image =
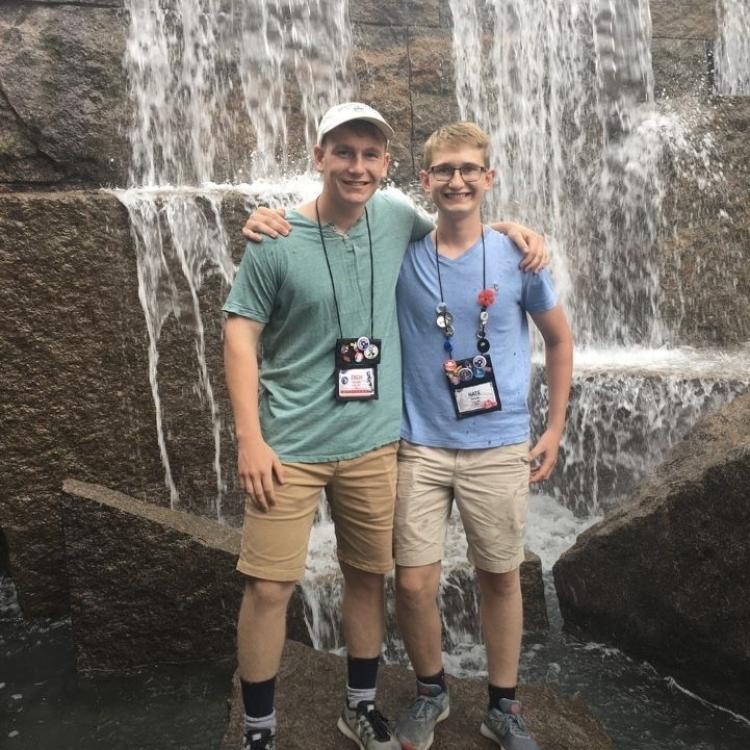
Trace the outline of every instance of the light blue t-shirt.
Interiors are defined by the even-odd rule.
[[[518,268],[522,255],[507,237],[490,229],[485,229],[487,287],[497,289],[496,302],[488,308],[489,316],[486,331],[502,410],[460,419],[456,417],[443,365],[447,357],[443,345],[446,339],[436,324],[436,308],[440,300],[435,247],[430,235],[410,244],[402,265],[397,287],[398,312],[401,336],[403,377],[403,414],[401,435],[405,440],[422,445],[455,449],[479,449],[519,443],[529,438],[529,415],[527,401],[531,370],[530,346],[527,313],[547,312],[557,304],[557,296],[548,272],[526,273]],[[439,258],[445,304],[454,317],[453,358],[462,359],[475,356],[480,308],[476,298],[482,287],[482,244],[480,240],[457,259]]]

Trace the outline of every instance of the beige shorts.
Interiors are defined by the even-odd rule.
[[[528,502],[530,466],[528,456],[528,442],[482,450],[453,450],[416,445],[402,440],[398,457],[398,491],[395,520],[394,541],[396,565],[412,567],[432,564],[442,560],[446,530],[454,498],[458,507],[468,542],[468,559],[476,567],[487,572],[504,573],[516,569],[524,559],[524,537]]]
[[[243,574],[265,580],[282,581],[295,581],[303,578],[310,534],[321,493],[325,489],[335,527],[338,560],[358,569],[375,573],[386,573],[393,568],[392,539],[396,487],[396,463],[397,443],[392,443],[355,458],[323,463],[284,463],[285,481],[283,485],[275,484],[275,503],[268,512],[259,511],[250,500],[246,500],[240,557],[236,568]]]

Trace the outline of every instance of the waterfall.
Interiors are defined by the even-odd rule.
[[[272,205],[282,197],[291,203],[310,193],[312,185],[289,179],[290,171],[304,172],[312,146],[317,122],[329,105],[352,97],[351,36],[347,3],[339,0],[295,0],[228,3],[222,0],[125,0],[130,21],[124,62],[133,112],[129,135],[131,158],[128,189],[112,191],[128,209],[138,266],[139,294],[146,319],[149,342],[149,380],[155,408],[157,436],[172,508],[180,501],[170,462],[170,450],[158,377],[160,336],[167,320],[174,319],[194,349],[196,390],[212,426],[216,497],[210,504],[220,519],[226,482],[221,469],[222,422],[206,360],[206,344],[199,293],[208,279],[218,276],[224,285],[230,285],[234,272],[228,236],[240,227],[225,228],[222,215],[224,197],[232,192],[250,198],[261,195]],[[290,104],[302,114],[304,143],[290,145],[285,113]],[[289,73],[297,83],[294,90],[284,85]],[[253,187],[241,183],[252,177]]]
[[[750,4],[745,0],[717,0],[716,5],[719,22],[719,37],[716,43],[714,57],[715,87],[718,94],[731,96],[750,95]]]
[[[542,229],[551,248],[558,285],[564,290],[578,345],[627,345],[656,346],[672,342],[659,312],[660,278],[655,245],[664,224],[662,205],[667,183],[665,164],[675,153],[693,147],[684,136],[684,127],[676,116],[658,111],[654,103],[650,14],[647,0],[588,0],[565,4],[551,0],[529,3],[518,0],[480,0],[469,8],[460,0],[450,0],[454,23],[453,49],[456,68],[456,91],[462,118],[476,120],[491,136],[493,163],[498,173],[490,207],[492,216],[514,216],[528,225]]]

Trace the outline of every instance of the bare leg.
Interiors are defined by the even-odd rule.
[[[248,578],[245,585],[237,629],[238,661],[240,677],[247,682],[260,682],[271,679],[278,673],[286,634],[286,614],[288,603],[295,586],[295,582],[277,582]]]
[[[441,570],[441,562],[428,565],[415,567],[396,566],[396,611],[400,630],[413,667],[417,675],[425,677],[437,674],[442,668],[442,627],[437,599]]]
[[[385,626],[384,597],[384,575],[359,570],[345,563],[341,563],[344,580],[343,611],[343,629],[345,642],[349,656],[364,659],[379,657],[382,648]]]
[[[501,574],[477,570],[481,594],[481,620],[487,653],[488,669],[488,677],[490,684],[500,687],[515,687],[517,683],[523,625],[522,599],[519,569]]]

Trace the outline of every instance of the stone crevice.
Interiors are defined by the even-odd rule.
[[[408,88],[409,114],[410,132],[410,146],[409,150],[414,178],[418,173],[415,157],[415,150],[420,147],[416,142],[414,121],[415,123],[415,112],[413,92],[413,73],[411,51],[411,32],[409,27],[405,27],[405,34],[406,56],[407,66]]]
[[[6,92],[0,80],[0,97],[16,120],[23,135],[35,149],[35,155],[46,161],[51,165],[57,167],[57,162],[53,157],[42,150],[39,145],[38,140],[40,134],[33,126],[26,122],[20,113],[13,104]]]

